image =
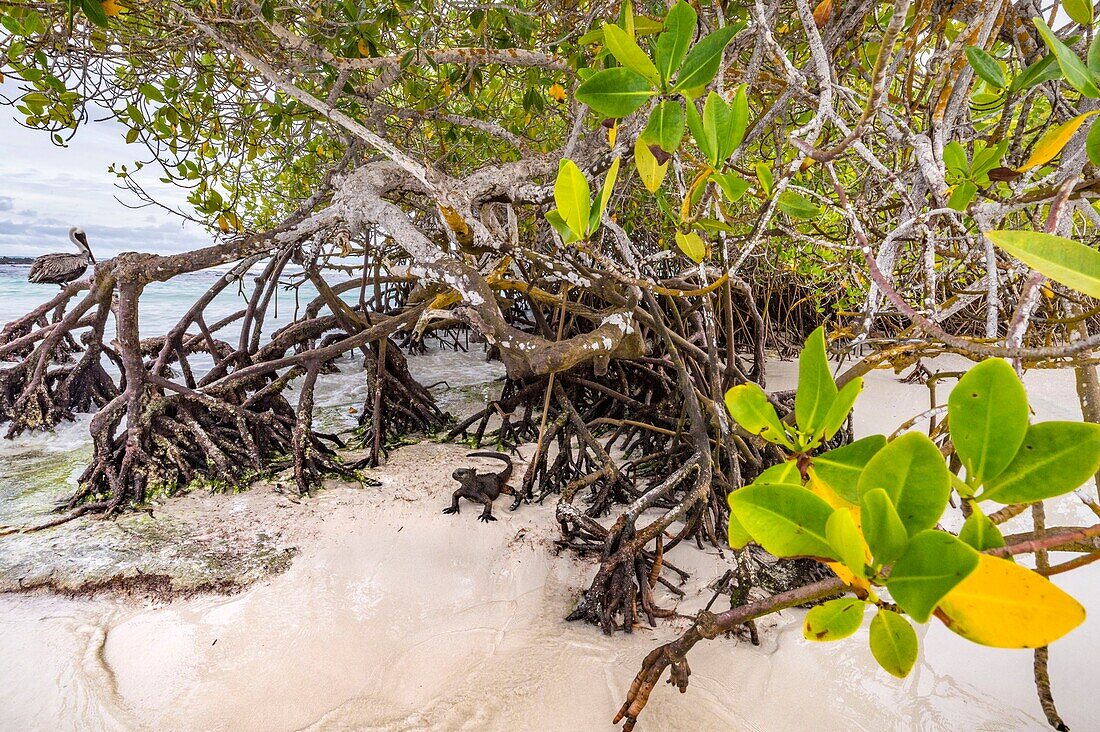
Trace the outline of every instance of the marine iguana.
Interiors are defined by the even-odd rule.
[[[495,452],[472,452],[466,457],[482,457],[498,459],[506,463],[505,469],[498,473],[478,474],[475,468],[461,468],[454,471],[451,476],[460,483],[460,487],[453,492],[451,505],[442,511],[447,514],[459,514],[459,499],[464,498],[475,503],[483,504],[485,508],[477,519],[485,522],[498,520],[491,513],[493,501],[502,494],[516,495],[516,490],[507,484],[513,470],[511,458],[506,454]],[[517,508],[520,501],[516,499],[510,510]]]

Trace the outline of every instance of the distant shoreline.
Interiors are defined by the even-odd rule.
[[[31,257],[20,257],[0,256],[0,265],[28,265],[33,263],[34,259]]]

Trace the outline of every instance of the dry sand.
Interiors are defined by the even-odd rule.
[[[476,522],[477,507],[464,503],[460,516],[443,515],[455,465],[471,463],[460,446],[425,443],[400,449],[376,475],[382,488],[333,487],[299,503],[261,492],[249,497],[193,497],[162,510],[169,517],[192,511],[231,524],[233,512],[249,512],[250,532],[265,531],[298,550],[289,568],[230,596],[205,595],[163,602],[106,596],[70,600],[53,594],[0,596],[0,729],[296,730],[300,729],[611,730],[610,722],[644,654],[685,627],[683,619],[607,638],[591,626],[562,621],[593,572],[593,565],[554,551],[553,505],[525,505],[513,514],[498,505],[496,524]],[[731,638],[699,644],[689,657],[693,673],[686,696],[662,684],[653,696],[638,728],[649,730],[1043,729],[1043,718],[1030,683],[1030,652],[981,649],[963,642],[935,623],[921,630],[923,657],[909,680],[899,681],[877,669],[866,647],[866,630],[839,644],[811,644],[801,638],[799,610],[763,623],[761,647]],[[1091,666],[1100,654],[1100,621],[1092,619],[1052,648],[1052,676],[1059,707],[1073,730],[1097,729]],[[891,427],[926,407],[926,389],[900,384],[891,373],[876,373],[860,402],[860,433]],[[680,546],[669,559],[693,572],[678,610],[690,615],[712,597],[706,586],[729,567],[729,555]],[[1039,418],[1078,418],[1063,373],[1029,376]],[[1100,618],[1096,566],[1059,580]],[[790,384],[793,364],[774,365],[769,389]],[[665,606],[675,605],[672,595],[661,588],[657,595]],[[1078,513],[1069,501],[1055,509],[1070,517]]]

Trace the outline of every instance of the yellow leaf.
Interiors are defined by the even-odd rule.
[[[101,4],[106,15],[110,17],[118,17],[124,10],[123,6],[116,0],[102,0]]]
[[[666,160],[664,164],[659,164],[657,160],[646,144],[639,137],[635,144],[634,151],[634,161],[644,185],[651,193],[656,192],[661,185],[670,162]]]
[[[808,472],[809,480],[806,487],[812,492],[834,508],[846,508],[850,511],[857,529],[861,529],[860,508],[852,504],[841,497],[830,487],[818,478],[814,470],[810,468]],[[829,562],[827,564],[837,576],[849,586],[859,590],[869,590],[870,586],[867,580],[857,576],[844,565],[838,562]],[[870,562],[871,556],[870,551],[865,546],[866,560]]]
[[[1027,161],[1016,171],[1023,172],[1046,163],[1058,155],[1086,119],[1093,115],[1100,113],[1100,111],[1090,111],[1077,116],[1049,130],[1039,139]]]
[[[549,88],[549,95],[551,99],[560,104],[565,102],[566,98],[565,88],[561,84],[555,83]]]
[[[1071,631],[1085,620],[1085,610],[1077,601],[1041,575],[1011,561],[983,554],[980,558],[978,567],[941,600],[937,614],[950,630],[976,643],[999,648],[1034,648],[1047,645]]]
[[[870,585],[868,580],[857,576],[843,564],[836,562],[828,562],[827,565],[845,584],[856,590],[858,595],[860,591],[865,592],[870,591]]]
[[[614,148],[617,136],[617,120],[608,130],[608,139],[609,147]]]
[[[818,29],[822,29],[828,22],[832,15],[833,7],[832,0],[822,0],[817,6],[813,12],[813,18]]]
[[[677,231],[675,237],[677,244],[680,249],[688,258],[697,263],[700,263],[706,255],[707,249],[706,245],[698,234],[694,232],[690,232],[687,234]]]
[[[227,233],[231,230],[227,218],[223,215],[219,215],[216,222],[218,227],[222,233]]]
[[[833,508],[847,508],[852,509],[853,517],[855,520],[857,528],[860,526],[859,515],[859,508],[839,495],[834,490],[818,477],[812,466],[808,471],[808,479],[807,488],[824,500]]]

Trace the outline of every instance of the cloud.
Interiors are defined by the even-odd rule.
[[[129,208],[119,200],[134,205],[138,203],[128,191],[118,188],[116,177],[107,170],[110,163],[129,163],[145,149],[123,143],[124,128],[112,121],[90,124],[80,129],[68,148],[55,147],[46,134],[24,128],[0,112],[0,134],[5,152],[0,158],[0,233],[0,255],[33,256],[47,252],[69,250],[67,233],[70,226],[84,227],[96,254],[106,257],[125,251],[142,251],[164,254],[184,251],[211,243],[211,235],[199,227],[156,207]],[[142,169],[140,183],[162,203],[188,210],[185,191],[160,182],[155,164]]]

